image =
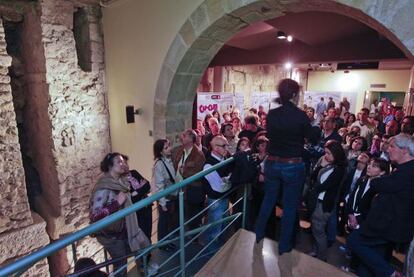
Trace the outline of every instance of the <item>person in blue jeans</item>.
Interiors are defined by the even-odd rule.
[[[305,167],[302,156],[305,140],[305,138],[312,142],[316,141],[319,134],[318,128],[315,129],[311,126],[310,121],[305,112],[299,109],[291,100],[297,96],[299,92],[299,86],[297,82],[291,79],[283,79],[278,86],[279,97],[277,100],[280,106],[270,111],[267,118],[267,136],[269,140],[268,149],[269,154],[265,163],[265,168],[264,172],[265,178],[265,193],[256,224],[256,241],[259,242],[264,238],[266,225],[269,218],[270,214],[274,212],[274,208],[281,186],[283,189],[283,195],[282,199],[283,211],[279,244],[279,254],[290,252],[293,247],[293,243],[297,213],[305,177]]]
[[[203,180],[203,184],[207,195],[207,202],[209,207],[208,212],[208,224],[213,223],[227,216],[227,211],[229,203],[228,197],[228,193],[231,188],[231,184],[229,180],[232,169],[232,166],[224,166],[206,175]],[[210,144],[212,151],[207,155],[203,171],[225,160],[228,154],[228,147],[229,145],[227,139],[220,135],[213,137]],[[222,243],[220,236],[225,227],[224,223],[220,224],[217,224],[208,228],[205,233],[206,241],[208,243],[212,242],[209,248],[209,251],[213,251],[218,250]]]
[[[403,244],[408,243],[413,239],[414,233],[414,137],[406,134],[400,134],[393,137],[389,140],[388,154],[391,162],[396,164],[396,169],[391,174],[370,180],[370,190],[376,195],[373,199],[367,216],[358,230],[353,231],[347,239],[347,244],[350,249],[361,261],[360,268],[358,268],[358,276],[387,276],[398,277],[403,275],[394,269],[389,262],[390,253],[389,248],[396,244]]]
[[[279,253],[282,254],[286,252],[290,252],[293,247],[293,238],[295,231],[296,218],[297,214],[297,210],[300,200],[305,174],[305,168],[304,163],[290,164],[282,163],[268,160],[265,165],[265,194],[256,224],[256,238],[259,242],[265,235],[266,224],[272,212],[274,214],[274,207],[279,196],[280,186],[283,186],[283,194],[282,198],[283,208],[283,215],[281,221],[281,229],[279,245]]]

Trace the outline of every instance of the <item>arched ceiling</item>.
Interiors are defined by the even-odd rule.
[[[308,11],[310,12],[290,13],[284,16],[256,23],[247,27],[236,34],[223,46],[211,63],[211,66],[221,65],[283,63],[288,60],[295,63],[327,62],[338,61],[382,60],[397,59],[406,59],[404,53],[390,41],[366,25],[350,17],[327,12]],[[294,38],[292,42],[276,39],[277,31],[282,31]]]

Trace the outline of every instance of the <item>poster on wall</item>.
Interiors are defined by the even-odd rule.
[[[233,109],[233,107],[237,107],[242,114],[243,108],[244,99],[243,94],[237,92],[234,96],[232,93],[220,92],[219,93],[215,92],[214,93],[208,92],[199,92],[197,95],[197,118],[203,120],[207,114],[210,114],[217,110],[222,115],[225,111],[230,113]]]
[[[252,108],[258,109],[260,107],[258,106],[263,106],[264,109],[266,113],[271,109],[275,108],[279,106],[276,102],[275,104],[275,99],[279,97],[279,93],[275,91],[271,92],[263,92],[255,91],[257,92],[252,92],[250,99],[251,102],[249,106]]]
[[[348,110],[352,113],[356,112],[357,92],[345,92],[331,91],[327,92],[315,91],[305,91],[304,96],[304,104],[305,104],[316,109],[317,104],[320,102],[321,97],[324,97],[324,102],[327,104],[329,100],[329,97],[332,97],[334,102],[335,102],[335,107],[339,107],[339,104],[345,96],[347,99],[349,103],[350,101],[350,110]]]
[[[235,94],[234,103],[236,108],[240,111],[240,118],[243,119],[245,115],[244,106],[244,94],[239,92],[238,92],[236,93]]]

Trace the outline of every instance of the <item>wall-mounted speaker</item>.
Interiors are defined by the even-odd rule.
[[[126,118],[127,124],[132,123],[136,122],[135,121],[135,119],[134,106],[126,106]]]

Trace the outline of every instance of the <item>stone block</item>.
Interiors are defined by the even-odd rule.
[[[172,118],[171,120],[167,120],[166,123],[166,132],[167,134],[174,133],[178,133],[183,132],[181,131],[185,129],[185,119],[181,118],[174,118],[174,116],[168,116],[170,115],[168,111],[167,112],[167,118]]]
[[[190,67],[187,72],[178,71],[178,73],[186,73],[199,75],[204,73],[205,70],[212,59],[214,57],[211,55],[209,55],[201,52],[197,54],[192,53],[192,60],[193,60]]]
[[[228,15],[225,15],[219,19],[211,25],[202,34],[202,36],[208,38],[220,41],[224,43],[225,42],[230,39],[230,37],[248,25],[247,23],[239,19],[239,18]]]
[[[90,23],[89,26],[89,32],[90,40],[93,41],[100,43],[102,46],[103,40],[103,35],[101,27],[99,23]]]
[[[200,37],[193,43],[192,48],[200,51],[206,51],[208,50],[216,44],[216,41],[213,39],[206,38],[202,37]]]
[[[41,8],[42,12],[41,21],[45,23],[49,23],[51,24],[64,26],[69,29],[73,29],[73,16],[74,8],[73,4],[69,1],[42,0],[41,4]]]
[[[170,91],[171,91],[168,97],[171,99],[174,99],[175,102],[180,102],[186,100],[186,98],[188,86],[191,80],[191,75],[187,75],[177,74],[174,79],[172,83]]]
[[[187,20],[181,28],[179,32],[179,33],[186,44],[188,46],[189,46],[195,41],[196,37],[195,31],[192,25],[191,21]]]
[[[47,259],[43,259],[31,267],[24,273],[21,275],[24,277],[39,277],[50,276],[49,267],[49,265]]]
[[[164,118],[160,118],[154,119],[153,128],[153,136],[154,140],[167,137],[166,136],[166,123],[165,116]]]
[[[33,224],[26,227],[0,234],[0,265],[7,260],[10,260],[14,258],[31,252],[37,249],[46,245],[50,242],[48,236],[46,232],[46,222],[36,213],[32,212],[31,215],[33,219]]]
[[[222,0],[226,2],[226,4],[227,8],[230,13],[235,11],[242,7],[246,4],[244,1],[245,0]]]
[[[12,59],[10,56],[6,55],[2,54],[4,55],[0,55],[0,66],[5,67],[9,67],[11,65]]]
[[[196,9],[190,17],[190,21],[195,31],[196,35],[197,36],[201,34],[209,25],[210,24],[208,16],[207,7],[205,3],[203,3]]]
[[[168,51],[167,55],[166,64],[170,67],[172,71],[176,71],[178,67],[180,62],[184,56],[187,50],[187,47],[183,40],[181,36],[177,35],[179,36],[176,36]]]
[[[211,23],[215,22],[218,19],[225,15],[228,10],[227,3],[226,1],[220,0],[208,0],[210,1],[206,1],[207,11],[210,24]]]

